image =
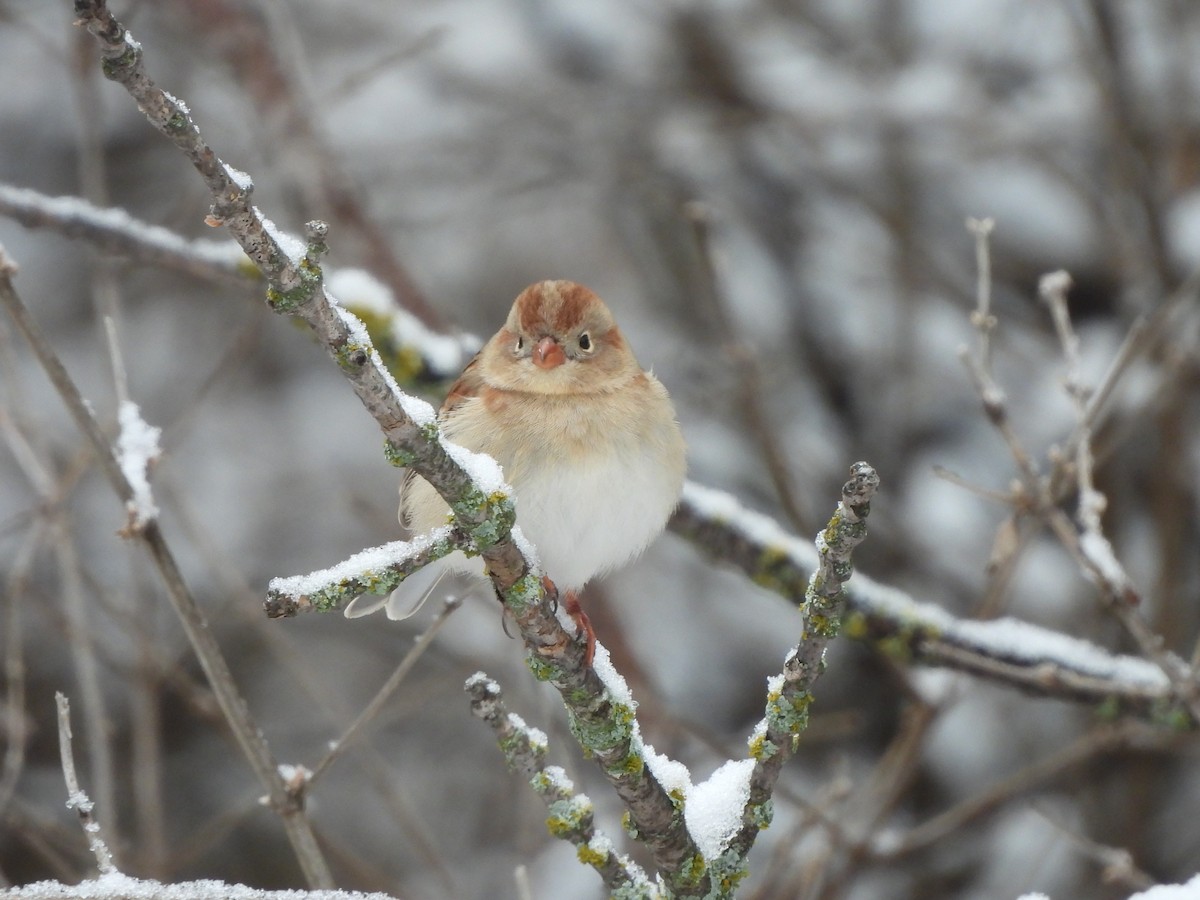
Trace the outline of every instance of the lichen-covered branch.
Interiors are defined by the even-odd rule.
[[[802,607],[803,625],[799,644],[788,654],[781,674],[770,679],[766,714],[750,740],[750,751],[755,763],[750,780],[750,795],[744,810],[742,827],[729,844],[729,855],[740,860],[747,854],[761,830],[769,825],[773,814],[771,797],[782,766],[791,757],[808,722],[808,710],[813,700],[812,687],[823,671],[826,647],[839,634],[846,597],[843,587],[851,574],[851,552],[866,538],[866,523],[871,499],[879,485],[879,476],[869,464],[860,461],[851,468],[852,479],[844,484],[839,507],[823,532],[817,536],[818,565],[811,576]]]
[[[596,869],[614,898],[653,900],[663,896],[659,889],[633,861],[615,851],[612,841],[594,827],[592,802],[586,794],[576,793],[573,784],[560,767],[546,765],[547,738],[543,732],[529,726],[518,716],[507,711],[497,682],[481,672],[468,679],[463,687],[471,698],[471,712],[491,727],[510,769],[526,778],[545,803],[548,811],[547,828],[552,835],[575,845],[579,860]]]
[[[325,292],[319,259],[325,250],[325,225],[310,222],[306,243],[281,234],[250,201],[251,179],[221,161],[205,142],[184,104],[157,87],[144,71],[142,49],[100,0],[75,0],[76,16],[100,42],[105,75],[127,89],[151,123],[187,155],[208,186],[212,202],[208,223],[225,225],[268,282],[267,300],[273,309],[304,320],[330,353],[360,399],[384,432],[391,461],[415,469],[449,504],[462,549],[482,557],[490,577],[522,635],[536,676],[553,684],[563,696],[575,735],[596,760],[628,808],[633,825],[672,889],[678,896],[703,896],[708,890],[707,876],[687,864],[700,856],[666,790],[646,767],[634,746],[633,708],[616,700],[593,669],[585,665],[583,644],[565,630],[554,612],[554,598],[513,538],[514,506],[500,479],[486,485],[477,477],[488,461],[451,446],[442,439],[431,406],[402,393],[382,363],[362,322],[331,302]],[[471,473],[463,461],[472,458]]]
[[[394,542],[359,552],[333,567],[301,576],[278,577],[271,580],[264,605],[265,612],[270,618],[291,617],[310,610],[325,611],[340,608],[357,596],[365,593],[384,595],[396,589],[407,577],[430,563],[455,551],[465,541],[447,526],[410,541]]]

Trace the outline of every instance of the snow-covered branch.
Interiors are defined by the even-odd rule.
[[[208,280],[216,280],[228,283],[246,283],[259,278],[258,272],[234,241],[189,240],[164,227],[140,221],[122,209],[98,207],[77,196],[51,197],[30,189],[0,183],[0,214],[13,219],[28,228],[44,228],[74,239],[83,240],[102,250],[142,263],[166,267]]]
[[[1170,683],[1160,668],[1141,658],[1112,654],[1092,643],[1012,618],[978,621],[959,619],[935,604],[922,602],[893,587],[879,583],[860,573],[846,587],[848,611],[844,629],[846,636],[871,641],[889,653],[906,659],[961,670],[1033,693],[1099,705],[1113,715],[1125,713],[1174,722],[1188,715],[1171,697]],[[771,518],[745,508],[733,496],[689,482],[670,528],[698,545],[714,559],[738,566],[756,582],[800,605],[817,560],[812,545],[791,534]]]
[[[367,329],[359,319],[333,303],[325,291],[319,259],[326,249],[324,223],[309,223],[306,242],[283,234],[249,201],[253,186],[249,177],[224,163],[203,139],[185,104],[158,88],[145,72],[141,47],[111,14],[102,0],[76,0],[77,17],[100,42],[105,75],[127,89],[149,121],[190,159],[209,188],[212,202],[208,223],[225,225],[268,282],[267,300],[272,309],[304,320],[332,356],[384,433],[391,461],[416,470],[450,504],[460,548],[483,557],[492,582],[521,633],[537,677],[554,685],[561,693],[581,743],[592,754],[629,809],[635,827],[677,896],[701,896],[708,891],[708,879],[685,870],[685,863],[700,856],[666,790],[644,767],[631,772],[632,712],[615,700],[594,669],[584,664],[584,646],[565,630],[555,614],[556,599],[513,538],[514,507],[493,460],[453,447],[442,439],[431,406],[402,392],[373,347]]]

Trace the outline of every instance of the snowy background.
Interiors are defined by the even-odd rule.
[[[851,462],[867,458],[884,478],[859,569],[963,617],[1009,614],[1127,653],[1135,649],[1070,556],[1046,530],[1030,523],[1010,566],[988,567],[1008,507],[934,474],[938,465],[989,491],[1007,491],[1017,470],[982,412],[957,350],[974,342],[975,252],[966,217],[993,217],[994,364],[1018,435],[1041,465],[1074,425],[1057,338],[1035,285],[1045,271],[1067,268],[1086,379],[1098,381],[1137,316],[1157,321],[1200,260],[1200,6],[1185,1],[771,0],[688,2],[175,0],[114,5],[146,50],[151,75],[186,102],[219,155],[254,178],[257,205],[290,231],[316,216],[331,222],[331,266],[363,267],[420,300],[439,329],[489,336],[523,286],[544,277],[582,280],[609,302],[639,357],[672,391],[689,445],[690,475],[810,536],[832,510]],[[118,406],[101,315],[114,314],[131,396],[165,448],[152,479],[165,530],[277,757],[311,767],[390,673],[437,610],[403,623],[329,615],[268,622],[260,606],[269,578],[308,572],[402,535],[394,517],[398,473],[384,461],[378,429],[312,338],[265,308],[257,292],[118,261],[58,235],[0,218],[0,242],[21,268],[16,284],[105,424],[115,424]],[[84,877],[92,863],[64,799],[53,714],[56,689],[73,697],[80,768],[124,873],[169,881],[211,876],[268,888],[303,886],[283,833],[225,727],[144,555],[117,535],[125,516],[28,350],[0,317],[0,567],[6,757],[0,781],[0,884]],[[912,670],[866,644],[843,641],[833,650],[801,756],[788,767],[742,896],[757,898],[1123,897],[1154,882],[1186,881],[1200,866],[1200,780],[1195,739],[1147,728],[1114,740],[1092,710],[942,671]],[[506,770],[488,729],[471,717],[461,684],[479,668],[501,681],[512,709],[549,734],[552,756],[598,804],[598,825],[618,835],[620,810],[591,763],[575,755],[558,699],[532,681],[491,600],[473,598],[453,616],[360,748],[336,763],[309,806],[340,885],[410,898],[519,896],[513,867],[526,865],[533,898],[599,898],[600,880],[544,829],[545,808]],[[734,755],[762,711],[765,682],[799,634],[796,611],[667,534],[637,564],[594,587],[585,601],[599,635],[637,695],[645,737],[703,777]],[[98,78],[94,42],[72,27],[68,2],[0,0],[0,181],[53,195],[80,194],[192,237],[213,238],[203,184],[118,88]],[[1200,311],[1186,290],[1121,380],[1097,438],[1097,487],[1109,497],[1105,526],[1168,647],[1190,659],[1199,634]],[[707,208],[719,290],[709,291],[685,204]]]

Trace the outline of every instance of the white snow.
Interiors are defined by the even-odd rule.
[[[1172,885],[1157,885],[1144,891],[1131,896],[1128,900],[1200,900],[1200,873],[1184,884]]]
[[[687,767],[683,764],[657,752],[650,744],[642,743],[641,748],[646,767],[654,776],[668,793],[677,792],[686,800],[692,789],[691,775]]]
[[[222,161],[222,164],[228,177],[234,182],[241,191],[246,192],[252,191],[254,186],[252,178],[246,173]],[[183,107],[185,114],[187,111],[186,107]]]
[[[470,450],[443,438],[440,443],[447,453],[470,477],[476,486],[485,494],[502,493],[511,496],[513,492],[512,488],[505,482],[502,468],[491,456]]]
[[[636,709],[637,704],[627,683],[622,675],[613,666],[609,652],[601,643],[597,642],[595,648],[593,662],[593,669],[612,697],[615,702],[623,704],[631,708]]]
[[[521,716],[515,713],[508,713],[507,720],[512,728],[525,734],[532,748],[544,752],[548,747],[548,738],[545,732],[536,727],[528,725]]]
[[[282,230],[257,207],[253,207],[254,214],[259,217],[263,225],[263,229],[276,243],[287,257],[293,266],[299,266],[307,254],[307,244],[303,239]],[[231,172],[237,171],[230,169]]]
[[[522,554],[530,568],[541,571],[540,561],[536,547],[524,535],[519,525],[514,525],[511,532],[511,536],[514,543]]]
[[[65,890],[61,883],[47,881],[34,883],[7,890],[5,894],[6,900],[47,900],[69,896],[86,900],[395,900],[391,895],[340,890],[264,890],[213,880],[205,880],[165,884],[161,882],[134,878],[114,871]]]
[[[131,401],[125,400],[119,405],[118,420],[120,429],[115,448],[121,470],[133,493],[126,505],[132,527],[139,530],[157,517],[159,513],[148,480],[148,469],[161,455],[159,444],[161,429],[147,424],[141,417],[139,407]]]
[[[688,829],[702,853],[710,860],[719,856],[728,842],[741,827],[744,810],[750,795],[750,779],[754,766],[753,759],[728,760],[705,781],[694,786],[688,795],[684,813]]]
[[[471,335],[448,335],[433,331],[399,304],[390,288],[365,270],[351,267],[325,271],[326,286],[350,309],[361,308],[389,320],[391,338],[397,345],[415,347],[434,373],[447,378],[456,375],[463,367],[466,361],[481,345],[479,339]]]
[[[1154,663],[1136,657],[1115,655],[1092,643],[1014,618],[1003,618],[985,621],[959,619],[937,605],[918,602],[902,591],[874,581],[864,574],[855,573],[848,585],[852,605],[869,612],[873,611],[893,619],[919,624],[936,630],[944,638],[972,644],[998,657],[1030,663],[1045,662],[1059,664],[1081,673],[1103,678],[1117,678],[1125,682],[1162,690],[1168,686],[1167,676]],[[816,564],[816,552],[812,544],[790,535],[776,521],[745,508],[729,494],[688,482],[683,490],[683,502],[719,521],[727,523],[753,541],[777,548],[789,555],[799,567],[809,570]]]
[[[273,578],[269,584],[269,590],[282,595],[297,598],[310,595],[329,586],[337,584],[352,578],[367,576],[371,573],[401,563],[427,550],[432,544],[449,536],[450,526],[444,526],[407,541],[397,541],[364,550],[329,568],[323,569],[304,575]]]
[[[380,372],[391,390],[398,400],[405,414],[417,424],[423,426],[436,422],[436,412],[428,402],[409,395],[402,391],[382,361],[370,340],[369,334],[363,322],[355,315],[334,301],[333,309],[349,330],[354,341],[365,349],[369,348],[372,362]]]

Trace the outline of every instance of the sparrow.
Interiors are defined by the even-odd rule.
[[[496,459],[514,492],[517,525],[536,549],[542,571],[564,599],[564,607],[587,642],[586,661],[591,664],[596,637],[577,595],[588,581],[632,561],[662,532],[681,495],[686,467],[684,442],[668,392],[653,374],[642,369],[605,303],[587,287],[568,280],[537,282],[519,293],[503,326],[474,357],[451,388],[438,416],[446,439]],[[399,520],[417,534],[448,523],[449,506],[425,480],[410,470],[401,486]],[[482,563],[456,552],[441,562],[451,570],[483,574]]]

